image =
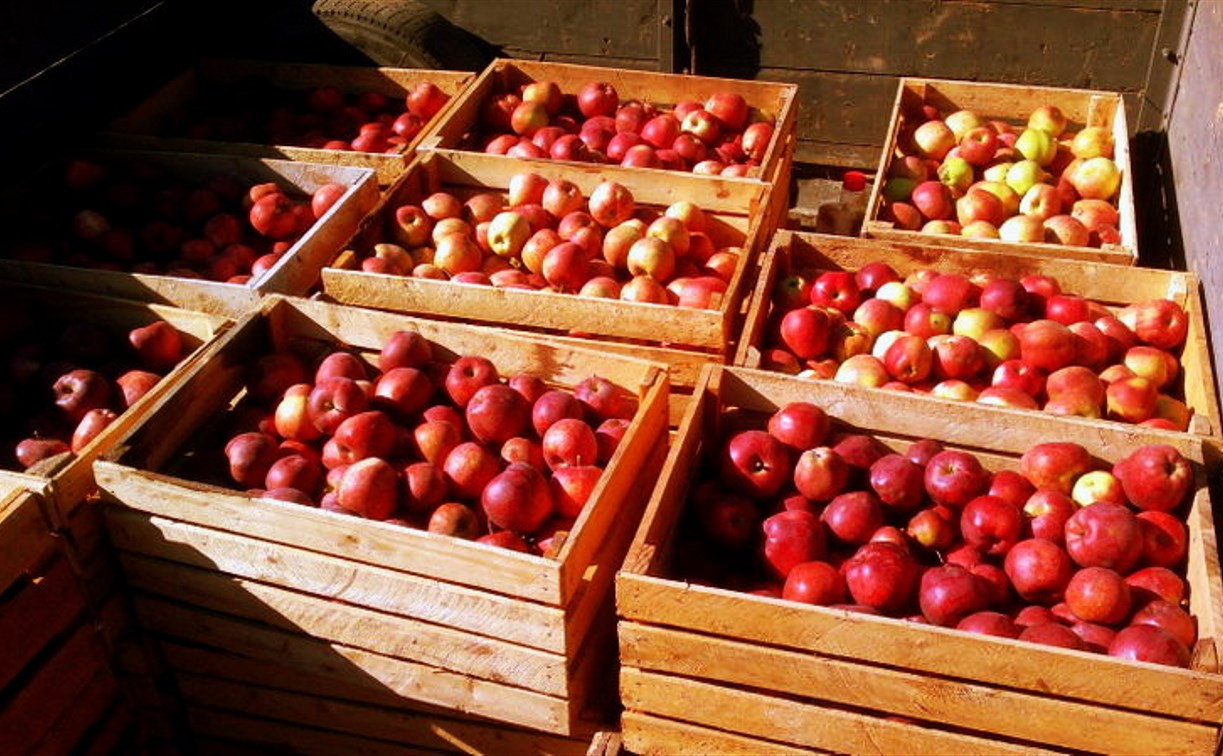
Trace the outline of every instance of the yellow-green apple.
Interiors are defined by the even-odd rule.
[[[921,124],[913,131],[912,139],[919,155],[925,158],[941,161],[952,148],[956,146],[957,141],[954,133],[943,120],[930,120]]]
[[[1105,567],[1091,566],[1077,570],[1071,577],[1065,589],[1065,601],[1072,614],[1081,621],[1111,625],[1118,624],[1127,618],[1131,610],[1131,598],[1129,586],[1117,571]]]
[[[1161,393],[1157,398],[1156,408],[1154,418],[1163,419],[1172,425],[1172,429],[1182,431],[1187,430],[1193,415],[1193,411],[1185,402]]]
[[[855,603],[885,613],[896,613],[910,605],[914,599],[920,577],[920,569],[915,559],[905,547],[892,543],[875,541],[860,546],[842,567],[848,589]]]
[[[940,165],[937,170],[937,176],[938,182],[944,185],[949,191],[952,199],[962,196],[975,181],[974,166],[962,157],[948,157]],[[924,181],[914,185],[913,190],[909,194],[910,200],[921,210],[921,204],[916,200],[917,188],[929,182]],[[938,216],[927,215],[927,217],[946,218],[952,213],[948,212]]]
[[[984,369],[992,371],[1002,363],[1020,357],[1020,344],[1017,336],[1007,329],[998,328],[986,331],[976,340],[981,349],[981,353],[984,363]]]
[[[1094,467],[1092,456],[1086,448],[1074,442],[1046,442],[1036,445],[1024,452],[1020,460],[1020,472],[1039,489],[1048,488],[1069,495],[1077,478]]]
[[[811,278],[799,272],[792,272],[777,279],[774,285],[771,298],[772,305],[779,311],[783,313],[796,308],[805,306],[810,303]]]
[[[933,503],[960,510],[970,501],[985,492],[989,487],[990,475],[974,454],[958,450],[944,450],[933,456],[925,468],[924,483],[927,494]]]
[[[996,227],[1002,223],[1007,216],[1003,202],[998,196],[975,183],[964,195],[956,200],[956,218],[962,227],[962,234],[972,224],[977,221],[985,221]]]
[[[863,327],[872,340],[884,332],[892,330],[900,330],[904,322],[904,311],[889,301],[877,297],[873,297],[864,301],[853,311],[852,322]]]
[[[1188,329],[1188,316],[1180,305],[1170,299],[1155,299],[1127,305],[1116,315],[1120,322],[1130,329],[1142,343],[1169,351],[1177,349],[1184,343]]]
[[[1002,317],[992,310],[982,307],[970,307],[959,310],[952,324],[952,334],[959,336],[967,336],[975,341],[980,339],[986,332],[1004,327],[1005,323]]]
[[[960,109],[947,115],[943,120],[953,133],[957,143],[961,142],[968,133],[974,129],[983,125],[981,118],[976,112],[968,109]]]
[[[1011,164],[1002,180],[1020,197],[1024,197],[1031,188],[1044,182],[1048,176],[1043,167],[1034,160],[1025,159]],[[998,180],[987,177],[986,180]]]
[[[833,379],[838,382],[876,388],[881,387],[891,379],[881,360],[869,354],[860,354],[848,357],[837,369]]]
[[[532,234],[529,222],[519,213],[512,211],[501,211],[489,223],[487,238],[490,250],[495,254],[503,258],[514,259],[519,257],[523,247]]]
[[[1078,158],[1087,159],[1095,157],[1103,157],[1112,158],[1114,150],[1114,140],[1110,129],[1100,126],[1088,126],[1075,134],[1071,142],[1070,149],[1073,155]]]
[[[887,205],[889,212],[891,205],[898,203],[905,204],[910,199],[913,188],[926,178],[917,180],[905,177],[892,177],[887,179],[882,188],[881,194]],[[916,214],[916,209],[909,205],[908,210]],[[900,213],[904,216],[905,212]]]
[[[649,274],[661,282],[669,280],[676,270],[676,252],[670,244],[656,236],[645,236],[632,243],[626,257],[626,269],[633,275]]]
[[[1018,213],[1021,199],[1020,195],[1004,182],[988,181],[978,181],[973,187],[984,190],[998,197],[1002,204],[1002,217],[994,225],[999,225],[1006,218]]]
[[[828,271],[818,276],[812,283],[811,294],[811,300],[813,304],[832,308],[850,316],[862,301],[862,295],[856,283],[854,274],[847,271]]]
[[[1107,157],[1093,157],[1084,160],[1075,167],[1067,169],[1069,181],[1081,198],[1108,200],[1116,194],[1121,184],[1121,171],[1114,161]]]
[[[1057,142],[1055,137],[1043,129],[1027,128],[1017,137],[1014,147],[1017,152],[1025,159],[1033,161],[1042,167],[1048,166],[1052,163],[1057,151]]]
[[[690,242],[688,229],[680,219],[664,215],[658,217],[646,227],[646,238],[656,238],[668,244],[673,249],[675,257],[685,257],[689,250]]]
[[[1092,470],[1083,474],[1075,481],[1071,493],[1071,498],[1080,506],[1087,506],[1103,501],[1124,506],[1128,502],[1121,483],[1112,473],[1106,470]]]
[[[934,220],[928,221],[920,228],[920,233],[927,234],[956,235],[961,235],[961,229],[960,224],[956,221],[946,219],[944,220]]]
[[[1172,354],[1165,350],[1150,346],[1139,345],[1128,348],[1123,357],[1123,364],[1136,375],[1149,380],[1161,389],[1169,385],[1178,376],[1180,367],[1179,362]]]
[[[930,305],[923,302],[917,302],[906,311],[904,321],[904,330],[908,333],[924,338],[940,334],[950,334],[952,330],[953,320],[951,315]]]
[[[523,102],[539,102],[545,105],[549,116],[555,116],[560,112],[564,101],[564,96],[558,83],[550,80],[542,80],[528,83],[522,89],[521,98]]]
[[[470,236],[460,233],[450,233],[438,239],[434,256],[434,265],[449,275],[454,276],[464,272],[474,272],[480,269],[483,258],[483,253],[474,239]]]
[[[987,126],[977,126],[966,132],[958,142],[960,157],[974,166],[985,166],[993,159],[999,146],[998,136],[993,129]]]
[[[1188,550],[1188,533],[1184,522],[1168,512],[1150,510],[1140,512],[1136,515],[1143,540],[1143,553],[1140,564],[1175,569],[1184,563]]]
[[[1193,471],[1191,465],[1173,446],[1166,444],[1147,444],[1134,451],[1114,464],[1112,472],[1120,481],[1127,497],[1132,505],[1140,510],[1167,512],[1174,510],[1184,501],[1193,484]]]
[[[1145,378],[1136,376],[1117,379],[1107,384],[1106,391],[1106,409],[1110,418],[1132,423],[1140,423],[1154,416],[1158,395],[1158,390],[1154,383]]]
[[[1060,137],[1063,133],[1067,125],[1067,118],[1058,106],[1050,104],[1037,107],[1030,113],[1028,121],[1028,128],[1043,130],[1055,138]]]
[[[1045,229],[1041,219],[1030,215],[1021,214],[1009,217],[998,227],[997,232],[1000,240],[1012,243],[1036,243],[1043,242],[1045,237]]]
[[[828,502],[845,491],[849,480],[849,465],[832,448],[825,446],[813,446],[801,451],[797,455],[792,478],[795,489],[810,502]]]
[[[875,290],[875,298],[889,302],[901,311],[903,320],[903,314],[918,301],[917,294],[909,287],[901,281],[896,280],[884,282],[876,287],[867,287],[867,290]]]
[[[1066,522],[1064,530],[1067,551],[1075,563],[1082,567],[1093,566],[1109,567],[1123,573],[1128,572],[1136,563],[1142,552],[1142,538],[1138,522],[1133,512],[1127,507],[1107,502],[1098,502],[1089,506],[1079,508]]]

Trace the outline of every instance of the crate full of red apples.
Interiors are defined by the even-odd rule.
[[[36,171],[21,194],[10,197],[4,215],[17,230],[0,245],[0,271],[5,279],[172,305],[193,310],[239,317],[255,306],[264,293],[303,294],[317,283],[319,272],[378,199],[377,183],[372,169],[234,156],[110,150],[52,160]]]
[[[47,509],[48,522],[55,528],[67,528],[93,488],[91,463],[148,413],[159,395],[166,392],[230,321],[223,317],[131,300],[17,284],[2,285],[4,330],[0,338],[9,363],[1,391],[4,449],[0,467],[0,482],[38,493]]]
[[[274,297],[218,340],[216,349],[124,439],[122,449],[95,464],[108,526],[143,623],[168,644],[199,644],[355,687],[564,736],[584,731],[588,705],[605,720],[609,712],[598,709],[615,654],[610,599],[613,577],[635,529],[665,443],[668,384],[665,370],[656,365],[473,327],[298,299]]]
[[[699,384],[617,582],[624,743],[633,752],[690,752],[696,744],[715,750],[812,749],[837,752],[975,753],[1209,751],[1219,739],[1223,715],[1217,648],[1222,592],[1206,471],[1218,461],[1199,437],[1157,430],[1102,426],[1038,415],[1006,416],[980,405],[950,406],[902,393],[877,402],[861,389],[740,368],[710,366]]]
[[[850,238],[779,230],[763,260],[735,363],[868,387],[928,394],[950,401],[973,402],[1218,436],[1220,421],[1199,280],[1190,273],[929,246],[891,240]]]
[[[356,166],[375,170],[380,184],[390,184],[409,163],[423,134],[438,119],[475,75],[467,72],[207,58],[182,72],[108,127],[106,138],[113,145],[178,152],[234,154],[262,158],[281,158],[304,162]]]
[[[776,224],[788,206],[789,181],[795,141],[797,86],[792,84],[716,78],[538,61],[496,59],[467,87],[441,121],[430,129],[420,143],[420,149],[457,149],[522,158],[557,160],[571,165],[575,163],[617,164],[627,167],[733,178],[744,177],[772,184],[775,190],[768,217]]]
[[[615,166],[571,166],[531,160],[508,161],[475,153],[431,152],[422,154],[362,224],[337,261],[322,271],[323,290],[329,298],[352,305],[491,324],[570,338],[597,339],[599,346],[673,365],[673,382],[691,386],[703,361],[728,359],[737,335],[741,301],[750,285],[755,256],[769,229],[763,216],[770,189],[760,182],[716,183],[681,174],[663,179]]]
[[[901,78],[861,235],[985,250],[1026,253],[1133,265],[1138,259],[1134,180],[1130,158],[1125,104],[1120,94],[1098,91],[959,81]]]

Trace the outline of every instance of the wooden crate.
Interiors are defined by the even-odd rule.
[[[126,343],[128,330],[160,320],[170,323],[181,334],[186,354],[181,362],[144,396],[121,414],[79,453],[66,452],[39,463],[27,471],[0,469],[0,485],[20,487],[38,494],[45,508],[48,525],[59,532],[80,530],[69,523],[81,523],[88,531],[94,524],[75,517],[93,489],[92,463],[146,416],[157,402],[205,351],[207,345],[232,322],[225,317],[160,305],[93,294],[17,284],[0,285],[0,294],[11,299],[23,299],[49,311],[47,318],[54,322],[91,324],[101,326],[120,343]],[[91,540],[97,533],[76,533]]]
[[[1076,131],[1085,126],[1102,126],[1111,129],[1115,144],[1114,160],[1123,174],[1117,201],[1120,217],[1120,244],[1106,244],[1099,248],[1076,247],[1045,243],[1019,244],[992,239],[967,238],[956,235],[937,235],[895,229],[892,223],[883,219],[882,180],[875,180],[867,208],[861,235],[912,243],[929,243],[992,252],[1033,253],[1056,257],[1132,265],[1138,261],[1137,237],[1133,179],[1125,104],[1120,94],[1099,91],[902,77],[899,83],[888,131],[880,157],[877,177],[885,176],[894,155],[898,155],[898,139],[905,126],[905,121],[925,105],[932,105],[945,115],[959,109],[972,109],[985,119],[1002,120],[1017,125],[1026,125],[1029,114],[1042,105],[1057,105],[1068,118],[1067,132]]]
[[[1201,435],[1220,436],[1221,423],[1200,281],[1191,273],[1053,259],[1028,250],[1028,254],[983,253],[977,250],[958,250],[888,239],[861,239],[781,230],[775,234],[761,264],[762,270],[751,298],[740,346],[734,364],[758,369],[774,283],[789,270],[856,270],[877,259],[890,265],[903,277],[924,267],[967,275],[989,274],[1017,279],[1036,273],[1055,277],[1066,291],[1100,302],[1113,309],[1155,298],[1168,298],[1182,307],[1189,317],[1189,331],[1180,358],[1182,375],[1179,396],[1194,412],[1189,431]],[[950,400],[937,399],[941,402],[959,404]]]
[[[250,315],[222,337],[218,347],[127,437],[119,451],[94,464],[110,532],[144,625],[163,638],[206,645],[350,684],[379,688],[393,697],[569,737],[606,725],[608,708],[584,709],[609,687],[615,657],[610,598],[613,577],[638,521],[661,456],[667,413],[668,380],[662,366],[483,329],[298,299],[272,297],[261,312]],[[459,354],[484,354],[506,375],[526,369],[547,375],[554,384],[569,387],[595,373],[636,392],[641,403],[632,424],[581,516],[550,556],[534,556],[398,526],[270,500],[255,501],[234,490],[179,477],[178,466],[191,464],[189,453],[242,388],[248,363],[276,346],[314,355],[339,343],[374,357],[389,334],[402,329],[416,329],[432,342],[437,356],[447,361]]]
[[[682,101],[704,102],[714,92],[730,92],[740,94],[750,105],[773,115],[775,119],[774,135],[760,165],[749,169],[748,178],[769,183],[774,189],[768,212],[769,225],[777,225],[788,209],[790,176],[797,138],[795,133],[797,85],[792,84],[650,72],[627,69],[503,58],[494,60],[464,91],[444,118],[431,127],[418,146],[419,150],[442,149],[475,150],[481,107],[493,94],[517,91],[526,84],[536,81],[555,81],[565,94],[576,94],[585,83],[604,80],[614,86],[622,102],[633,99],[668,108]],[[635,169],[659,176],[692,175],[682,171]],[[586,164],[568,161],[555,161],[576,168]]]
[[[970,405],[950,408],[921,396],[898,394],[880,402],[856,387],[801,380],[763,371],[710,365],[703,376],[617,581],[624,743],[632,753],[658,743],[664,752],[688,752],[698,743],[762,742],[749,750],[819,749],[838,752],[981,753],[1052,751],[1139,753],[1155,748],[1168,753],[1210,752],[1218,743],[1223,720],[1223,677],[1218,674],[1217,642],[1223,616],[1223,594],[1206,472],[1218,459],[1201,438],[1185,434],[1096,425]],[[1171,668],[776,599],[676,580],[670,576],[677,529],[697,466],[732,418],[741,428],[798,399],[822,406],[837,427],[870,434],[897,450],[923,437],[973,451],[988,469],[1016,469],[1020,453],[1041,442],[1073,439],[1105,463],[1114,461],[1146,442],[1174,445],[1195,466],[1196,486],[1188,518],[1190,607],[1200,630],[1193,669]]]
[[[475,77],[474,73],[439,70],[345,66],[219,58],[208,58],[202,60],[164,85],[131,111],[111,123],[104,137],[108,143],[123,147],[188,153],[231,154],[259,158],[279,158],[312,163],[362,167],[374,170],[379,184],[388,185],[396,179],[414,155],[418,143],[432,124],[440,121],[464,89]],[[226,90],[255,83],[274,90],[304,93],[321,86],[334,86],[349,95],[375,91],[401,101],[417,84],[432,82],[451,97],[445,107],[428,122],[408,144],[392,154],[331,150],[291,145],[272,145],[247,142],[227,142],[172,135],[181,132],[169,131],[192,111],[205,96],[224,97]]]
[[[725,182],[678,174],[660,180],[649,174],[613,166],[511,160],[475,153],[444,151],[424,154],[387,193],[345,246],[348,251],[322,274],[324,295],[333,300],[352,305],[505,326],[518,330],[540,331],[559,336],[575,330],[599,339],[598,347],[671,365],[673,385],[693,386],[702,364],[710,360],[726,361],[732,353],[744,294],[752,286],[753,259],[770,232],[761,215],[770,189],[757,182]],[[595,298],[545,291],[529,291],[457,284],[446,281],[361,272],[358,257],[385,239],[386,219],[403,203],[418,203],[434,191],[445,190],[463,199],[480,191],[506,192],[511,176],[526,170],[533,170],[550,179],[565,178],[579,186],[587,198],[602,180],[617,180],[632,191],[637,204],[664,207],[683,198],[698,204],[712,221],[708,232],[716,247],[733,246],[742,248],[737,269],[715,309],[704,310]],[[580,344],[582,339],[566,339],[567,343]]]
[[[27,753],[107,752],[107,745],[125,737],[132,723],[131,710],[108,663],[106,651],[60,540],[56,539],[46,525],[37,497],[28,491],[10,492],[0,503],[0,642],[5,650],[0,656],[0,752]]]
[[[317,284],[320,269],[333,259],[339,247],[353,232],[361,218],[376,204],[379,194],[374,173],[369,169],[335,165],[325,165],[227,155],[205,155],[112,150],[91,153],[90,158],[105,162],[140,159],[164,167],[169,174],[186,181],[201,181],[217,175],[231,176],[248,185],[274,181],[289,190],[308,194],[324,183],[337,182],[351,187],[274,265],[244,285],[168,276],[84,268],[0,258],[0,277],[8,281],[19,281],[70,291],[87,291],[123,298],[171,305],[185,309],[236,317],[256,309],[262,296],[271,293],[302,295]],[[63,165],[62,160],[44,166],[32,180],[36,186],[58,187]],[[11,223],[28,201],[29,187],[23,187],[24,195],[10,198],[11,213],[5,212]]]

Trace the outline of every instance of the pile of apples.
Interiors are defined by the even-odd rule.
[[[1195,619],[1183,607],[1189,590],[1184,573],[1189,538],[1185,518],[1195,477],[1190,463],[1171,445],[1151,444],[1138,447],[1111,465],[1098,463],[1082,445],[1065,442],[1042,443],[1025,451],[1014,468],[990,472],[973,453],[947,448],[927,437],[895,452],[871,435],[834,430],[828,416],[816,404],[796,402],[777,409],[765,426],[731,430],[717,442],[689,497],[685,530],[688,548],[678,549],[677,570],[697,581],[810,604],[828,606],[1162,664],[1188,666],[1197,631]]]
[[[908,116],[882,190],[882,216],[901,229],[925,233],[996,239],[1016,243],[1049,243],[1086,248],[1121,243],[1116,198],[1121,185],[1121,170],[1114,159],[1114,141],[1110,128],[1089,125],[1074,133],[1067,132],[1067,118],[1056,105],[1044,105],[1031,112],[1026,127],[1017,129],[1005,121],[987,120],[973,110],[961,109],[943,117],[931,106]]]
[[[351,351],[333,350],[312,366],[292,352],[274,350],[253,363],[243,411],[234,413],[235,424],[225,446],[226,478],[254,495],[479,541],[524,552],[545,553],[554,534],[569,530],[589,499],[636,411],[636,397],[603,377],[589,376],[570,390],[548,386],[541,376],[522,372],[504,378],[486,357],[465,355],[448,364],[435,360],[432,344],[415,331],[395,331],[378,354],[376,369]]]
[[[338,183],[323,183],[307,197],[272,181],[250,185],[222,173],[201,181],[181,180],[156,163],[144,160],[101,162],[79,159],[66,164],[56,202],[42,202],[5,250],[5,257],[23,261],[244,284],[276,264],[306,231],[344,195],[348,187]]]
[[[214,93],[195,104],[192,113],[165,127],[168,135],[194,139],[241,142],[372,153],[400,153],[449,99],[449,95],[431,82],[422,82],[414,86],[405,97],[390,97],[376,90],[349,94],[332,85],[321,86],[305,92],[296,92],[278,89],[256,80]]]
[[[556,82],[543,80],[524,84],[519,91],[496,93],[482,104],[476,138],[483,152],[519,157],[617,164],[630,167],[667,169],[710,175],[745,176],[764,159],[774,132],[774,117],[748,104],[741,95],[731,92],[715,92],[703,102],[682,101],[669,108],[638,100],[621,101],[620,93],[607,81],[586,82],[576,94],[564,93]]]
[[[1178,356],[1188,333],[1188,315],[1175,301],[1157,298],[1112,310],[1097,302],[1063,291],[1053,277],[1033,274],[1019,280],[998,276],[971,277],[922,268],[903,279],[886,263],[875,261],[855,271],[792,272],[776,280],[761,357],[763,368],[852,384],[926,393],[943,398],[1123,422],[1180,431],[1188,429],[1193,410],[1173,395],[1182,374]]]
[[[170,323],[158,319],[119,335],[99,325],[83,321],[63,322],[41,311],[47,307],[18,299],[7,299],[0,306],[0,341],[7,356],[7,371],[0,380],[0,414],[5,430],[6,466],[35,471],[39,463],[69,452],[79,453],[115,419],[153,387],[184,357],[183,337]]]
[[[690,201],[678,201],[661,211],[637,205],[630,189],[610,179],[600,183],[587,198],[576,184],[564,178],[549,179],[528,170],[511,177],[506,195],[490,191],[480,192],[463,201],[450,192],[438,191],[418,204],[401,204],[386,215],[385,241],[363,251],[362,271],[528,290],[549,290],[586,296],[700,308],[716,308],[738,265],[741,249],[733,247],[716,248],[708,233],[706,212]]]

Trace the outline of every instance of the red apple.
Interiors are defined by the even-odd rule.
[[[871,536],[884,524],[884,508],[879,498],[869,491],[852,491],[835,496],[821,512],[820,518],[833,536],[843,543],[861,545],[871,540]]]
[[[1072,492],[1075,479],[1095,466],[1090,452],[1079,444],[1072,442],[1046,442],[1035,446],[1025,451],[1020,460],[1020,472],[1039,489],[1044,488],[1052,489],[1068,495]]]
[[[720,479],[734,490],[757,500],[764,500],[776,495],[791,478],[791,453],[784,444],[765,431],[757,430],[745,430],[737,433],[724,443],[719,453],[718,472]]]
[[[830,421],[826,413],[819,407],[809,402],[792,402],[778,409],[768,420],[768,432],[797,453],[814,448],[822,444],[827,437],[830,426]]]
[[[956,625],[967,616],[985,609],[989,602],[989,595],[982,579],[963,567],[951,563],[928,569],[922,574],[918,593],[919,605],[923,616],[932,624],[948,627]]]
[[[554,513],[554,501],[547,477],[537,468],[521,463],[513,463],[490,479],[480,493],[481,507],[490,523],[500,528],[522,534],[531,533],[539,529]]]
[[[1026,601],[1048,604],[1061,600],[1073,570],[1073,565],[1069,556],[1063,548],[1052,541],[1042,538],[1033,538],[1017,542],[1007,553],[1004,562],[1004,569],[1017,594]]]
[[[787,510],[766,518],[761,524],[764,534],[763,557],[766,568],[776,577],[784,580],[793,568],[800,563],[823,559],[826,551],[826,538],[823,524],[812,512],[801,510]]]
[[[359,460],[346,468],[336,491],[338,504],[346,509],[369,519],[384,520],[394,515],[399,506],[401,491],[399,473],[383,459],[374,457]]]
[[[844,602],[848,596],[844,578],[838,569],[825,561],[814,560],[793,565],[787,576],[782,591],[782,598],[812,605],[827,606]]]
[[[1130,588],[1121,575],[1114,570],[1102,567],[1086,567],[1075,571],[1065,589],[1065,602],[1074,616],[1083,621],[1111,625],[1119,624],[1129,615],[1131,607]]]
[[[958,510],[988,489],[990,476],[975,456],[967,452],[956,450],[945,450],[935,455],[929,462],[925,469],[924,482],[927,493],[934,503],[954,508]]]
[[[594,464],[598,457],[598,444],[594,432],[588,423],[583,420],[572,418],[563,418],[554,422],[542,436],[541,445],[545,463],[552,470],[567,466],[578,466]]]
[[[1066,550],[1078,566],[1093,566],[1108,567],[1123,573],[1128,572],[1141,556],[1143,547],[1141,530],[1133,513],[1126,507],[1106,502],[1100,502],[1077,510],[1067,521],[1065,527]]]
[[[919,565],[904,547],[892,543],[875,541],[862,545],[842,566],[848,589],[855,603],[886,613],[897,613],[911,605],[918,587],[919,575]]]
[[[1189,649],[1169,632],[1153,625],[1138,624],[1129,626],[1118,631],[1108,650],[1110,656],[1137,661],[1181,667],[1189,667],[1191,656]]]
[[[1174,510],[1184,501],[1193,484],[1193,472],[1189,463],[1173,446],[1165,444],[1146,444],[1113,465],[1113,474],[1120,481],[1126,496],[1133,505],[1141,510],[1167,512]]]
[[[875,461],[871,466],[869,472],[869,484],[884,505],[891,510],[903,512],[910,512],[920,507],[926,496],[924,481],[925,467],[900,454],[888,454]]]
[[[1024,522],[1022,511],[1019,506],[998,497],[985,494],[974,498],[965,505],[960,516],[960,530],[964,541],[990,556],[1003,556],[1019,541]]]

